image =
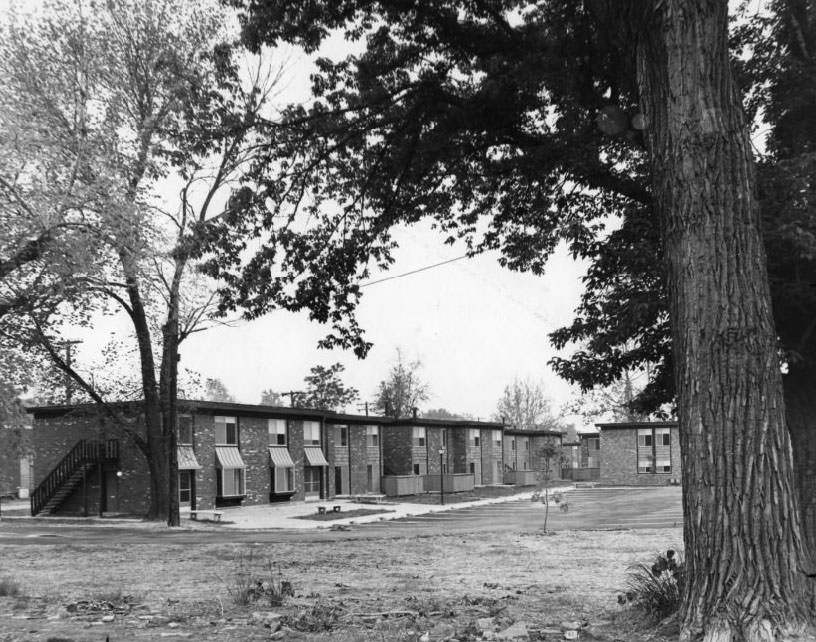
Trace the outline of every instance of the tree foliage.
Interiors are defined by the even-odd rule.
[[[560,430],[560,419],[554,415],[549,401],[545,396],[542,384],[528,378],[524,379],[515,378],[512,383],[505,386],[503,393],[497,404],[495,418],[518,429],[525,430],[543,429],[554,430]]]
[[[234,403],[235,399],[226,386],[219,378],[207,378],[205,382],[204,398],[209,401]]]
[[[397,361],[392,366],[387,378],[379,383],[374,406],[375,411],[390,417],[398,418],[411,416],[415,408],[430,398],[430,388],[419,376],[421,361],[405,361],[401,350],[397,350]]]
[[[296,406],[298,407],[337,411],[344,409],[360,397],[357,389],[347,386],[342,382],[341,375],[346,368],[340,363],[335,363],[327,367],[318,365],[310,368],[310,374],[305,377],[306,389],[304,393],[296,397]]]

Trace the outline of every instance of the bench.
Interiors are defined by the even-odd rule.
[[[200,510],[196,509],[190,511],[190,519],[197,520],[198,516],[202,516],[209,515],[213,521],[220,522],[223,512],[214,510]]]

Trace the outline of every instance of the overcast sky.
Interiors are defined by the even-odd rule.
[[[575,392],[552,372],[547,363],[554,353],[546,337],[552,330],[569,322],[581,291],[580,278],[585,268],[561,252],[552,258],[545,277],[514,273],[498,266],[496,254],[459,260],[414,274],[367,286],[358,317],[373,347],[367,359],[360,362],[349,352],[317,350],[316,345],[326,329],[307,321],[306,316],[278,311],[253,322],[215,328],[192,336],[181,346],[181,366],[222,380],[238,402],[258,403],[262,389],[299,390],[311,366],[341,361],[346,367],[345,383],[359,389],[362,400],[370,400],[401,348],[406,359],[422,361],[421,377],[428,383],[432,395],[424,408],[442,408],[486,419],[492,417],[503,388],[516,377],[540,380],[557,410]],[[442,236],[425,224],[397,231],[396,261],[388,272],[370,280],[399,275],[464,255],[464,246],[445,246]],[[289,51],[284,88],[276,99],[279,104],[308,99],[312,61],[305,55]],[[93,333],[75,331],[84,341],[78,354],[92,358],[111,331],[128,328],[126,321],[109,319]],[[321,51],[321,55],[344,56],[349,46],[341,39],[333,39]]]

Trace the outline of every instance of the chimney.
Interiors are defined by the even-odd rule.
[[[418,416],[418,409],[417,407],[413,407],[412,409],[413,415],[413,419],[416,420]]]

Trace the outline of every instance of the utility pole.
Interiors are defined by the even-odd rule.
[[[300,395],[306,393],[303,391],[290,391],[288,392],[283,392],[279,393],[283,396],[287,396],[286,395],[290,396],[290,407],[295,408],[295,395]]]
[[[358,403],[356,406],[358,412],[364,409],[365,415],[367,418],[369,415],[369,402],[365,401],[367,402],[362,403]]]
[[[66,340],[62,342],[66,350],[66,364],[69,369],[72,367],[73,346],[82,342],[78,340]],[[72,397],[73,393],[70,375],[66,374],[65,387],[65,405],[72,405]]]

